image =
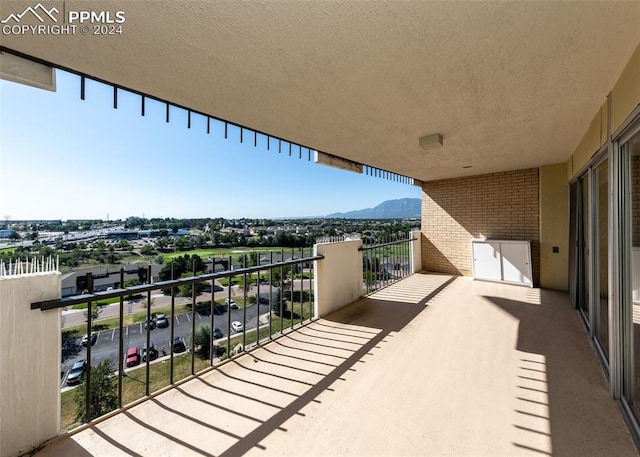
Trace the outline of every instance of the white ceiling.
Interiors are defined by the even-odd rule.
[[[125,11],[126,17],[122,36],[81,36],[33,37],[0,35],[2,46],[301,144],[362,163],[423,180],[428,180],[539,166],[568,160],[640,40],[640,2],[537,2],[321,1],[108,1],[41,1],[47,8],[58,4],[61,10]],[[418,137],[434,133],[442,133],[445,147],[427,152],[418,146]],[[1,1],[1,19],[38,2]]]

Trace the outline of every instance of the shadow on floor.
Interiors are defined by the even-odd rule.
[[[516,422],[513,426],[523,432],[521,442],[513,442],[514,446],[531,451],[536,455],[571,456],[637,456],[614,400],[610,397],[604,373],[594,361],[596,357],[578,313],[571,306],[566,293],[541,289],[531,289],[525,302],[493,296],[484,297],[499,308],[509,313],[519,321],[516,349],[528,354],[520,359],[517,376],[514,380],[518,393],[516,399]],[[552,453],[536,445],[541,437],[551,441]]]

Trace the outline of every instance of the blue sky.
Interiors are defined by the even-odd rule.
[[[140,97],[119,90],[117,110],[113,108],[112,88],[87,80],[85,102],[79,98],[79,77],[58,70],[56,93],[0,80],[0,217],[14,219],[106,219],[115,219],[133,216],[187,218],[191,217],[264,218],[317,216],[375,206],[385,200],[421,196],[418,187],[322,166],[306,160],[307,152],[303,150],[303,160],[298,159],[298,148],[289,158],[287,145],[279,155],[274,144],[268,152],[265,137],[258,136],[258,147],[254,148],[252,131],[240,144],[238,129],[229,127],[229,138],[225,140],[223,124],[211,121],[211,134],[206,135],[206,118],[192,114],[191,129],[187,129],[187,113],[172,107],[170,124],[165,122],[165,105],[147,100],[145,117],[140,116]]]

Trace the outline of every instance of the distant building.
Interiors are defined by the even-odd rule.
[[[17,231],[15,230],[6,230],[2,229],[4,230],[0,230],[0,239],[8,239],[17,234]]]
[[[80,294],[87,289],[88,283],[87,277],[89,272],[93,274],[93,287],[94,291],[104,291],[111,287],[115,289],[123,286],[120,282],[120,270],[102,267],[90,270],[69,272],[62,277],[62,297]],[[141,284],[147,282],[148,266],[140,264],[129,264],[123,266],[124,274],[124,282],[134,278]],[[156,280],[163,265],[152,264],[151,267],[151,278],[152,282]]]

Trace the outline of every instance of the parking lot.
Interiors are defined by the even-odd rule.
[[[159,328],[155,325],[149,330],[150,340],[156,347],[161,356],[164,348],[165,353],[170,353],[171,335],[171,328],[175,336],[183,338],[186,345],[189,350],[194,319],[190,312],[173,316],[166,316],[169,320],[169,326],[165,328]],[[244,323],[244,329],[249,330],[255,328],[258,323],[258,316],[269,312],[269,303],[263,303],[259,305],[255,304],[242,309],[225,309],[219,308],[220,314],[214,314],[214,324],[222,333],[222,338],[227,337],[230,322],[237,321]],[[91,348],[91,365],[95,366],[107,359],[111,360],[114,367],[118,367],[120,334],[118,328],[97,333],[97,341]],[[62,346],[61,387],[66,386],[66,379],[70,369],[77,360],[86,360],[87,354],[87,348],[82,346],[81,338],[64,339]],[[123,328],[123,344],[124,354],[130,348],[136,347],[141,351],[146,342],[147,336],[147,330],[142,322]],[[209,310],[200,310],[195,313],[195,328],[202,324],[211,325],[211,316]],[[231,328],[231,336],[237,333]]]

